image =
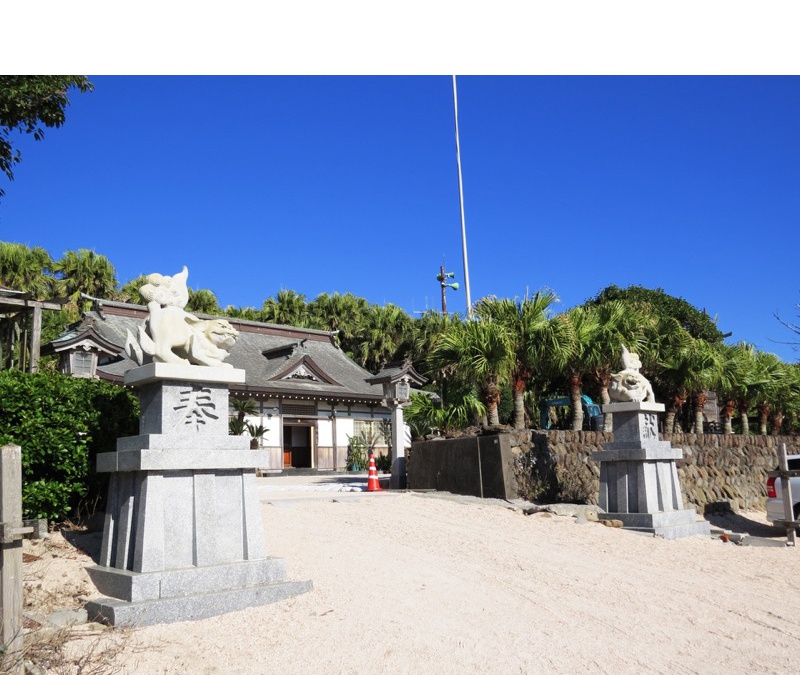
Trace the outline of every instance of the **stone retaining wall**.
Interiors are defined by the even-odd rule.
[[[702,513],[707,505],[727,501],[733,510],[763,509],[766,491],[767,472],[776,468],[778,446],[786,442],[788,454],[800,454],[800,437],[776,436],[701,434],[662,434],[659,439],[671,442],[674,447],[683,449],[684,458],[677,463],[685,505]],[[599,465],[590,456],[613,438],[613,434],[584,431],[507,431],[510,442],[513,468],[520,497],[532,500],[597,503],[599,488]]]

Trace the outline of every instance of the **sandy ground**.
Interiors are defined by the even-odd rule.
[[[347,486],[278,477],[259,479],[269,554],[286,558],[291,579],[312,579],[315,590],[287,601],[199,621],[138,628],[112,663],[123,673],[359,673],[705,673],[792,673],[800,670],[800,550],[781,546],[781,531],[766,525],[762,512],[736,514],[718,523],[732,530],[770,537],[772,546],[740,546],[710,537],[693,537],[670,541],[549,514],[526,515],[508,503],[432,494],[343,492]],[[49,585],[68,585],[77,604],[84,593],[94,594],[83,569],[92,559],[62,542],[68,556],[54,556],[38,590],[45,597]],[[71,649],[85,649],[88,640],[110,641],[114,632],[72,641]],[[89,552],[97,536],[66,535]]]

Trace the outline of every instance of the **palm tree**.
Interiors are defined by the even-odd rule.
[[[500,425],[497,407],[500,399],[500,386],[508,381],[514,361],[513,347],[506,328],[502,325],[489,320],[456,323],[437,341],[434,351],[434,357],[437,363],[446,366],[453,366],[476,382],[480,391],[482,401],[486,407],[489,426]]]
[[[412,320],[404,310],[397,306],[390,303],[382,307],[378,305],[371,305],[364,317],[364,321],[361,332],[354,340],[354,358],[363,367],[373,372],[377,371],[390,362],[405,357],[410,353],[413,336]]]
[[[623,344],[630,352],[641,353],[645,342],[645,330],[655,319],[641,313],[636,305],[619,300],[611,300],[600,304],[587,306],[588,311],[595,314],[595,319],[591,324],[595,329],[589,339],[593,347],[585,351],[585,361],[599,388],[601,404],[607,404],[611,402],[608,390],[611,382],[611,376],[614,371],[619,369],[620,359]],[[604,431],[611,432],[613,428],[612,414],[605,414],[604,419]]]
[[[117,298],[122,302],[126,302],[134,304],[146,304],[146,303],[140,294],[140,288],[149,282],[148,275],[139,275],[139,276],[129,281],[122,286],[117,294]]]
[[[691,338],[678,349],[663,358],[659,380],[660,384],[669,391],[671,404],[668,408],[665,426],[665,432],[671,433],[676,411],[688,398],[692,400],[694,407],[694,419],[692,427],[694,433],[703,434],[703,411],[707,398],[707,391],[718,386],[723,375],[723,360],[717,346],[700,339]]]
[[[227,305],[223,311],[224,315],[229,317],[252,321],[260,321],[260,312],[253,307],[236,307],[232,305]]]
[[[570,325],[562,321],[551,321],[548,308],[558,300],[553,291],[545,290],[521,301],[491,297],[481,299],[474,305],[477,318],[501,324],[507,331],[513,358],[510,376],[510,382],[514,397],[514,428],[519,429],[525,428],[525,392],[532,377],[537,373],[542,374],[546,369],[545,362],[565,364],[571,347]]]
[[[722,385],[718,387],[717,392],[722,404],[723,434],[733,434],[733,427],[732,420],[734,415],[738,410],[741,426],[741,433],[745,435],[749,434],[749,425],[748,414],[753,402],[754,392],[759,385],[764,384],[764,380],[759,380],[759,375],[756,366],[756,351],[754,346],[745,342],[741,342],[733,346],[722,345],[722,353],[725,360],[724,368],[728,375]]]
[[[755,358],[755,370],[758,383],[754,386],[753,398],[755,402],[759,420],[759,434],[764,435],[768,434],[768,424],[770,415],[775,397],[775,392],[779,387],[779,381],[783,375],[783,364],[777,356],[771,353],[758,351]]]
[[[673,317],[665,316],[656,316],[654,324],[647,324],[645,334],[645,344],[642,355],[642,372],[651,377],[651,381],[657,400],[665,400],[666,412],[664,423],[664,433],[674,433],[678,414],[682,409],[687,397],[687,391],[684,385],[685,371],[688,366],[684,353],[692,347],[693,339],[686,329]]]
[[[330,294],[322,293],[308,304],[308,327],[332,331],[338,331],[337,338],[342,349],[349,354],[354,353],[355,343],[364,328],[365,318],[370,309],[367,300],[349,293],[342,294],[336,293]]]
[[[486,409],[482,402],[476,398],[473,392],[469,391],[464,393],[460,398],[448,404],[443,401],[438,402],[426,394],[413,394],[409,405],[404,408],[404,418],[410,427],[414,438],[421,438],[435,430],[446,434],[450,431],[467,427],[475,418],[486,414]]]
[[[0,242],[0,286],[27,294],[31,299],[42,300],[52,295],[54,280],[49,274],[54,264],[46,250],[40,247],[29,248],[23,244]],[[24,368],[26,335],[31,326],[31,317],[29,312],[19,311],[5,314],[0,321],[0,364],[5,368],[15,367]]]
[[[583,377],[592,371],[593,367],[600,359],[599,353],[600,345],[594,340],[600,328],[598,314],[589,307],[579,306],[573,308],[563,315],[563,320],[569,323],[572,338],[569,352],[566,362],[565,369],[571,402],[572,430],[581,430],[583,426],[582,393]]]
[[[281,289],[275,297],[269,297],[263,304],[261,310],[261,320],[268,323],[300,327],[307,327],[308,317],[308,309],[304,295],[288,289]]]
[[[186,311],[216,316],[222,313],[216,297],[213,292],[207,289],[199,289],[196,291],[189,289],[189,300],[186,306]]]
[[[53,293],[54,278],[49,274],[53,268],[53,262],[48,252],[40,247],[30,248],[24,244],[0,242],[0,286],[30,294],[33,299],[44,300]]]
[[[798,370],[796,366],[779,361],[771,385],[767,391],[767,401],[769,406],[772,435],[779,435],[782,429],[785,411],[792,407],[791,401],[797,399],[800,392],[800,379]]]
[[[433,358],[434,350],[437,342],[453,325],[462,323],[461,316],[457,313],[443,314],[435,310],[428,310],[421,316],[412,321],[412,335],[410,357],[416,370],[429,379],[428,385],[438,391],[441,397],[446,400],[445,390],[456,378],[462,383],[464,378],[458,378],[458,373],[456,369],[448,365],[442,365]]]
[[[53,269],[58,277],[58,289],[61,294],[68,296],[75,302],[82,293],[95,298],[112,299],[117,291],[118,285],[114,267],[110,261],[104,256],[87,249],[80,249],[76,251],[67,251],[61,259],[54,264]]]

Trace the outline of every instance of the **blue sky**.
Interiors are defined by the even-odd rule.
[[[22,160],[0,203],[0,239],[45,247],[57,259],[68,249],[89,248],[111,259],[121,284],[144,272],[173,273],[188,265],[190,287],[214,290],[221,305],[258,306],[283,287],[313,298],[321,292],[352,292],[378,304],[395,303],[410,313],[439,307],[438,267],[454,272],[463,289],[448,293],[448,309],[463,312],[465,305],[451,76],[90,76],[96,91],[73,96],[64,128],[48,131],[42,143],[19,137]],[[794,363],[793,336],[774,316],[798,322],[800,296],[798,208],[800,204],[800,81],[799,77],[683,76],[458,76],[459,118],[471,292],[473,301],[487,295],[519,297],[547,286],[560,296],[559,312],[586,301],[608,285],[660,287],[717,317],[719,329]]]

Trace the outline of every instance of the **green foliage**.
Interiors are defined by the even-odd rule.
[[[58,374],[30,374],[17,371],[0,371],[0,445],[14,443],[22,447],[23,509],[25,516],[60,521],[68,517],[82,497],[98,495],[103,483],[94,472],[95,457],[100,452],[114,451],[117,437],[136,434],[138,418],[138,403],[128,390],[100,381],[66,377]]]
[[[391,459],[389,455],[385,454],[380,454],[375,457],[376,464],[376,468],[379,472],[386,473],[391,473]]]
[[[347,460],[347,470],[353,471],[366,469],[367,464],[367,450],[369,446],[368,440],[364,438],[362,433],[357,436],[348,436],[349,446]]]
[[[194,290],[189,288],[189,299],[185,309],[189,312],[212,315],[219,315],[221,312],[217,299],[214,293],[207,289],[202,289]]]
[[[65,122],[65,109],[69,102],[67,94],[72,88],[76,88],[82,93],[93,90],[93,86],[85,76],[0,76],[0,169],[11,181],[14,177],[12,167],[21,160],[19,151],[14,149],[10,140],[12,130],[32,134],[35,140],[41,140],[44,136],[44,127],[59,127]],[[5,193],[0,189],[0,197]]]
[[[425,394],[412,394],[410,402],[404,409],[404,420],[409,426],[413,438],[422,438],[433,432],[447,433],[459,429],[464,429],[474,423],[476,418],[486,414],[486,406],[470,391],[462,391],[457,393],[452,393],[444,403],[439,402]]]
[[[514,421],[515,406],[514,401],[514,393],[511,386],[505,385],[500,388],[500,398],[498,404],[498,417],[501,425],[512,425]]]
[[[716,326],[716,321],[711,319],[705,311],[696,308],[684,299],[669,295],[661,288],[653,290],[640,286],[631,286],[623,290],[613,284],[604,289],[594,298],[587,301],[586,305],[597,305],[612,300],[621,300],[637,306],[646,313],[651,313],[658,316],[673,317],[692,337],[702,339],[712,343],[721,343],[725,336]]]

